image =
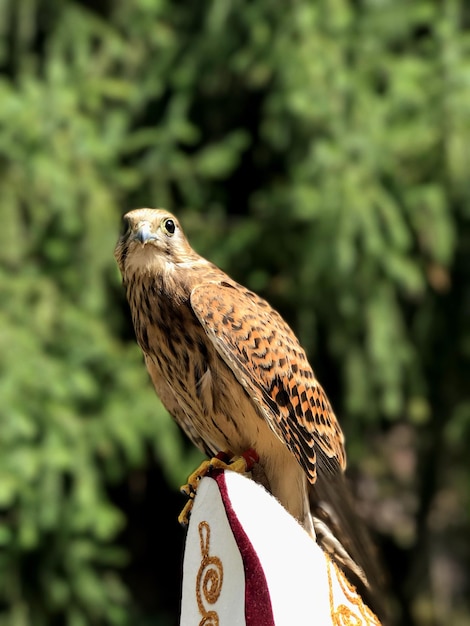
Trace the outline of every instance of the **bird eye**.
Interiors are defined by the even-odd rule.
[[[174,234],[176,229],[176,225],[173,219],[169,218],[168,218],[163,221],[162,225],[163,229],[168,236],[172,236]]]

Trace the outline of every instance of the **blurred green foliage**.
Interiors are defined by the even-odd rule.
[[[178,587],[179,581],[158,579],[158,571],[134,573],[132,546],[125,539],[130,522],[128,506],[117,495],[158,466],[172,490],[184,478],[196,459],[154,396],[135,342],[112,254],[122,213],[135,206],[165,206],[178,214],[195,248],[270,300],[296,329],[339,414],[346,433],[353,480],[361,507],[382,546],[393,606],[400,624],[469,624],[470,440],[469,358],[470,354],[470,9],[464,0],[365,0],[225,1],[178,3],[169,1],[1,0],[0,5],[0,563],[0,624],[15,626],[61,624],[176,624],[178,607],[163,603],[148,609],[136,587]],[[159,518],[173,516],[159,496],[162,485],[146,497],[155,500]]]

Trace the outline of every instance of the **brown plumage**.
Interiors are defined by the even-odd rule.
[[[347,508],[347,518],[351,513],[343,474],[346,464],[343,434],[326,394],[316,378],[304,352],[293,332],[278,313],[264,300],[232,279],[220,269],[196,253],[190,246],[176,218],[164,209],[137,209],[126,214],[127,230],[118,241],[115,256],[123,277],[138,342],[144,354],[146,365],[158,395],[169,412],[196,446],[210,456],[227,449],[238,455],[253,447],[257,452],[272,493],[311,535],[315,535],[311,511],[326,499]],[[363,579],[364,558],[355,556],[365,549],[365,539],[358,523],[352,522],[347,550],[339,561],[353,557],[352,569],[358,579]],[[335,491],[334,498],[328,498],[330,489]]]

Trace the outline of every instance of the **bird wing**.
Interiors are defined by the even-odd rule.
[[[280,316],[266,301],[237,283],[225,281],[205,283],[193,288],[190,299],[193,310],[219,354],[256,405],[272,430],[288,447],[304,469],[311,483],[315,483],[317,465],[334,473],[345,468],[344,438],[331,406],[323,389],[316,379],[305,354],[293,332]]]

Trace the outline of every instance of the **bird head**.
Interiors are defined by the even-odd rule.
[[[190,246],[176,218],[166,210],[144,208],[131,211],[123,215],[124,231],[117,243],[114,254],[123,278],[131,270],[160,269],[168,271],[171,267],[199,258]]]

